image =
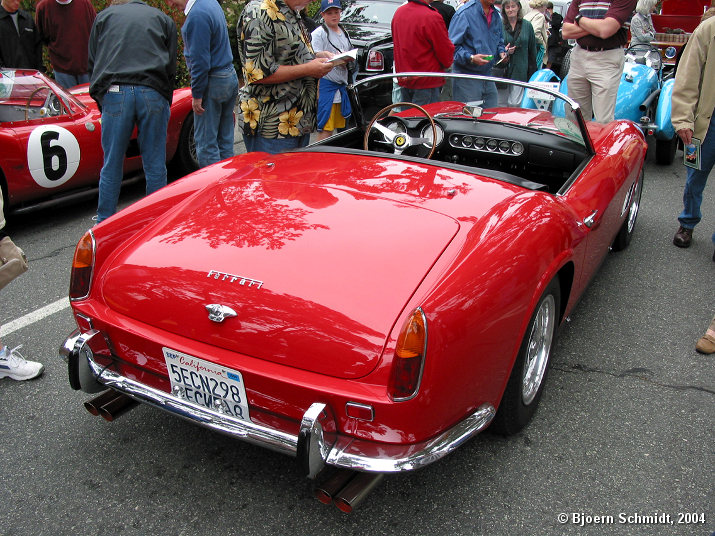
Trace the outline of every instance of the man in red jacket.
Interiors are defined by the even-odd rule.
[[[410,0],[396,10],[392,20],[392,33],[394,49],[395,72],[444,72],[453,64],[454,46],[450,39],[443,19],[439,12],[429,5],[432,0]],[[444,78],[436,77],[432,78],[414,78],[406,80],[398,78],[398,83],[401,88],[401,100],[420,105],[439,101],[441,89],[445,82]]]

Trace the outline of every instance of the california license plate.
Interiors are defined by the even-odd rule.
[[[175,396],[224,414],[245,420],[250,420],[245,388],[241,373],[235,370],[168,348],[164,347],[163,352],[170,379],[172,392]]]

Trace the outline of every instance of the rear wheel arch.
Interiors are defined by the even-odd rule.
[[[550,273],[541,280],[545,282],[535,293],[534,305],[530,312],[529,320],[526,326],[515,358],[510,371],[499,406],[498,417],[489,429],[495,433],[502,435],[510,435],[519,431],[530,419],[541,395],[541,387],[536,397],[534,407],[526,409],[528,416],[522,415],[525,409],[516,402],[517,379],[523,366],[523,352],[524,342],[528,337],[533,324],[533,318],[544,296],[553,286],[557,287],[556,293],[558,297],[556,301],[557,307],[554,330],[554,339],[562,322],[565,317],[573,286],[575,271],[574,261],[568,259],[556,270]],[[568,255],[565,251],[563,256]]]
[[[522,339],[494,420],[490,427],[492,432],[503,435],[511,435],[517,433],[527,425],[536,411],[543,390],[562,313],[562,305],[563,299],[561,293],[562,285],[558,274],[551,279],[542,292],[530,314],[526,329]]]

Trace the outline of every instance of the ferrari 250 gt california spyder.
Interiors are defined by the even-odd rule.
[[[243,440],[295,456],[311,478],[327,465],[370,473],[389,473],[416,469],[436,461],[488,426],[501,433],[515,433],[529,422],[542,395],[555,336],[610,249],[624,249],[632,237],[641,195],[646,144],[642,132],[629,120],[603,125],[584,121],[576,103],[558,92],[521,83],[536,108],[483,107],[481,102],[394,103],[371,117],[363,116],[359,95],[393,87],[393,75],[378,75],[351,87],[356,125],[308,148],[279,154],[247,153],[195,172],[131,206],[88,231],[78,243],[72,267],[70,298],[78,329],[61,346],[72,388],[101,395],[87,404],[108,419],[136,400]],[[400,74],[399,83],[436,75]]]

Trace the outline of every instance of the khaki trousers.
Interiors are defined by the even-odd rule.
[[[588,51],[576,45],[571,54],[571,61],[568,76],[568,95],[580,105],[584,119],[588,121],[593,117],[595,121],[604,124],[613,121],[618,89],[623,70],[625,58],[623,48],[619,47],[614,49],[603,51]]]

